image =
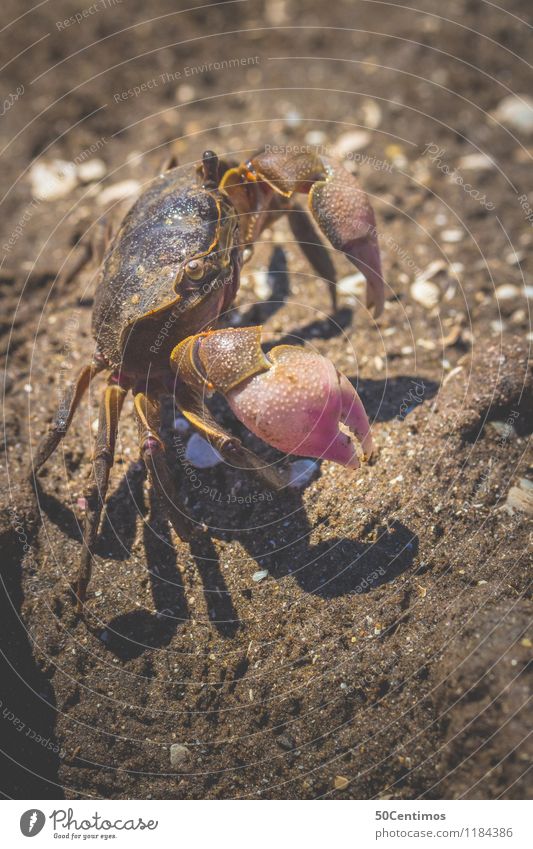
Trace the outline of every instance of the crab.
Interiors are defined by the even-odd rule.
[[[107,372],[107,382],[101,401],[93,458],[93,479],[85,500],[86,510],[81,559],[74,587],[78,613],[83,614],[97,536],[114,456],[119,419],[126,396],[131,390],[138,424],[140,454],[156,494],[178,536],[186,542],[199,531],[178,501],[176,484],[167,463],[165,446],[160,434],[161,396],[172,395],[181,414],[232,465],[258,474],[271,488],[280,489],[287,484],[287,474],[264,461],[218,424],[206,406],[206,398],[216,390],[224,395],[236,417],[261,440],[285,453],[328,459],[353,469],[360,465],[353,436],[358,439],[363,460],[371,457],[373,446],[369,421],[360,398],[350,382],[323,356],[299,346],[280,345],[264,353],[262,327],[216,328],[219,320],[235,300],[241,268],[261,233],[279,216],[288,213],[293,233],[316,273],[327,281],[335,308],[334,272],[329,252],[314,230],[312,218],[334,248],[345,254],[367,279],[367,306],[378,316],[383,307],[385,286],[382,276],[374,215],[368,199],[355,177],[329,158],[311,153],[290,154],[264,151],[241,165],[229,165],[207,150],[195,172],[185,174],[172,160],[137,199],[106,248],[99,274],[92,319],[95,355],[68,388],[54,420],[32,459],[32,480],[65,436],[85,392],[98,373]],[[298,194],[307,195],[309,213],[295,202]]]

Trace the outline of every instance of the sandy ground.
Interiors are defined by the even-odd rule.
[[[0,693],[3,794],[17,798],[521,798],[527,795],[531,750],[526,712],[531,654],[531,376],[529,371],[532,219],[529,197],[533,130],[527,108],[519,128],[496,110],[505,96],[532,91],[527,55],[529,3],[513,0],[504,11],[477,0],[451,0],[442,18],[442,2],[417,2],[414,9],[381,2],[233,2],[181,13],[173,1],[108,3],[75,20],[81,4],[64,0],[36,8],[3,31],[5,57],[2,144],[1,330],[6,366],[1,531],[3,685]],[[356,473],[322,462],[306,487],[274,495],[225,464],[197,471],[202,489],[192,487],[177,454],[172,410],[168,409],[165,433],[177,486],[192,516],[209,528],[193,547],[179,541],[149,499],[129,403],[124,413],[85,623],[76,619],[69,589],[80,556],[80,530],[99,392],[98,381],[65,440],[40,477],[38,510],[24,482],[30,455],[52,417],[64,383],[93,353],[90,323],[96,269],[88,265],[67,283],[57,275],[80,256],[82,242],[114,201],[108,187],[141,188],[172,150],[185,167],[208,147],[239,160],[266,143],[334,147],[343,141],[347,167],[357,170],[376,210],[390,300],[377,324],[364,308],[353,280],[339,285],[339,310],[330,318],[327,286],[315,277],[282,220],[267,233],[244,274],[233,321],[263,324],[273,336],[311,344],[354,380],[372,420],[378,452],[375,462]],[[54,199],[37,199],[33,165],[60,159],[77,178]],[[247,433],[218,401],[215,414],[267,459],[289,462]],[[102,176],[82,184],[78,166],[98,158]],[[29,5],[6,2],[3,21],[17,18]],[[333,253],[339,281],[353,273],[346,259]]]

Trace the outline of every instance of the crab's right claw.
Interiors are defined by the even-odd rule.
[[[255,435],[283,452],[333,461],[347,467],[355,469],[360,465],[352,435],[360,442],[364,460],[368,459],[374,450],[369,422],[360,398],[347,378],[338,372],[329,360],[315,353],[294,346],[279,346],[269,352],[271,366],[267,371],[256,374],[227,393],[227,398],[234,413]],[[344,425],[351,433],[341,430],[339,425]]]
[[[252,432],[266,443],[286,453],[331,460],[349,468],[356,468],[360,465],[352,435],[361,443],[363,460],[369,459],[373,451],[373,442],[368,418],[358,394],[345,376],[339,373],[331,361],[316,353],[300,347],[284,345],[274,347],[266,356],[261,347],[261,327],[212,331],[199,338],[195,356],[209,384],[224,394],[237,418]],[[345,432],[338,425],[344,425],[350,433]],[[181,345],[189,346],[188,340]]]

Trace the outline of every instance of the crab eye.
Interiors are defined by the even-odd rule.
[[[186,266],[186,272],[189,278],[195,280],[201,279],[204,274],[205,267],[203,260],[195,259],[188,262]]]

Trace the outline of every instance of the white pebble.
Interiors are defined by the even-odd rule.
[[[77,167],[77,175],[80,182],[87,183],[100,181],[107,174],[107,167],[104,161],[98,158],[95,158],[83,163]]]
[[[418,279],[411,285],[410,290],[412,298],[418,303],[428,309],[432,308],[438,304],[440,297],[440,289],[435,283],[422,279]]]
[[[457,229],[448,229],[441,232],[441,238],[444,242],[449,243],[456,243],[461,241],[464,237],[464,231]]]
[[[458,164],[459,169],[468,170],[478,170],[491,169],[495,167],[494,161],[487,155],[483,153],[474,153],[462,157],[459,159]]]
[[[495,291],[496,298],[499,300],[510,300],[515,298],[520,295],[520,291],[516,285],[510,284],[504,284],[497,287]]]
[[[266,578],[267,576],[268,578],[269,573],[268,569],[262,569],[264,570],[259,570],[252,575],[252,580],[255,582],[260,582]]]
[[[195,90],[192,85],[186,84],[181,84],[177,89],[176,95],[179,103],[184,103],[193,100],[195,96]]]
[[[221,456],[211,444],[197,433],[194,433],[189,440],[187,446],[185,454],[185,459],[196,468],[205,469],[213,467],[222,462]]]
[[[138,181],[131,179],[116,183],[103,190],[98,196],[98,203],[102,205],[107,205],[130,197],[140,192],[141,186]]]
[[[382,116],[382,111],[379,105],[375,100],[367,99],[362,103],[363,123],[371,129],[375,129],[381,124]]]
[[[301,114],[298,110],[294,109],[290,109],[285,116],[284,122],[286,127],[292,129],[296,129],[300,126],[302,122],[302,118]]]
[[[338,281],[337,286],[336,284],[337,293],[358,300],[365,295],[366,287],[366,280],[363,274],[359,272],[347,276]]]
[[[524,291],[525,292],[525,296],[529,299],[533,299],[533,286],[525,286]]]
[[[352,131],[342,134],[337,140],[332,151],[334,156],[338,158],[343,158],[352,153],[362,150],[370,144],[371,138],[370,134],[364,131]]]
[[[500,122],[517,130],[527,133],[533,133],[533,99],[526,95],[515,96],[511,95],[504,98],[499,104],[493,115]]]
[[[297,488],[303,487],[312,479],[318,468],[318,464],[316,461],[309,459],[301,459],[291,463],[290,466],[289,486]]]
[[[50,163],[38,162],[30,169],[29,176],[31,183],[33,196],[38,200],[49,201],[68,196],[77,185],[77,168],[72,162],[56,159]]]
[[[305,136],[306,143],[313,146],[318,145],[322,145],[326,142],[327,138],[326,134],[322,131],[318,130],[314,130],[308,132]]]
[[[267,270],[260,269],[251,273],[252,284],[253,290],[258,299],[261,301],[269,300],[272,295],[272,288],[269,274]]]

